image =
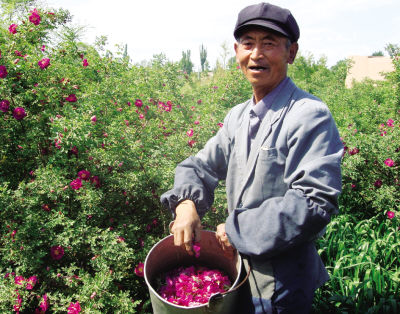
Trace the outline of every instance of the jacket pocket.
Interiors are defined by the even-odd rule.
[[[283,180],[284,176],[284,162],[278,155],[278,150],[275,148],[266,148],[262,147],[260,150],[256,166],[255,173],[255,182],[261,186],[262,193],[264,200],[271,197],[281,196],[285,194],[287,188]]]

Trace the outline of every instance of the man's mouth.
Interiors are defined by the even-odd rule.
[[[257,65],[259,66],[249,66],[249,69],[255,71],[263,71],[268,69],[269,68],[265,66],[261,66]]]

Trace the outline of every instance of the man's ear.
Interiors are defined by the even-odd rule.
[[[236,56],[236,62],[239,63],[239,61],[237,57],[238,44],[236,41],[234,44],[234,48]]]
[[[289,49],[288,65],[289,64],[293,64],[294,61],[297,54],[298,50],[299,47],[297,42],[293,43],[292,43]]]

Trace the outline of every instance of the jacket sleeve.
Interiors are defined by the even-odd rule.
[[[172,189],[164,193],[160,198],[161,202],[165,207],[169,208],[174,216],[176,207],[181,200],[190,199],[195,203],[197,211],[200,217],[203,217],[206,212],[211,206],[214,200],[214,191],[218,184],[218,180],[225,180],[231,144],[228,129],[231,112],[229,112],[225,119],[222,127],[215,136],[210,139],[206,144],[203,149],[198,152],[195,156],[191,156],[177,165],[175,172],[174,185]]]
[[[284,195],[266,199],[256,208],[239,208],[232,211],[226,220],[226,230],[229,240],[240,253],[255,257],[272,257],[298,244],[314,240],[330,221],[331,215],[337,212],[338,208],[337,198],[341,190],[341,171],[340,167],[343,148],[335,123],[327,107],[322,102],[319,106],[301,106],[292,110],[285,119],[286,145],[284,149],[286,157],[284,175],[284,180],[288,188]]]

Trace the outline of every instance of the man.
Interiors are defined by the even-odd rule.
[[[267,3],[247,6],[239,13],[234,32],[237,41],[234,46],[237,61],[253,90],[253,98],[231,109],[218,133],[206,143],[204,149],[177,165],[174,188],[161,196],[161,202],[171,209],[175,218],[172,230],[175,245],[182,246],[192,255],[192,237],[197,235],[201,227],[200,219],[213,202],[213,193],[219,180],[226,180],[226,187],[229,215],[225,223],[217,226],[217,237],[224,250],[238,250],[251,270],[249,278],[252,303],[240,313],[309,313],[315,290],[330,278],[315,248],[314,240],[323,233],[332,216],[338,209],[337,199],[341,189],[341,178],[340,165],[343,147],[334,121],[326,105],[319,99],[297,88],[287,75],[288,64],[293,64],[298,48],[299,28],[290,11]]]

